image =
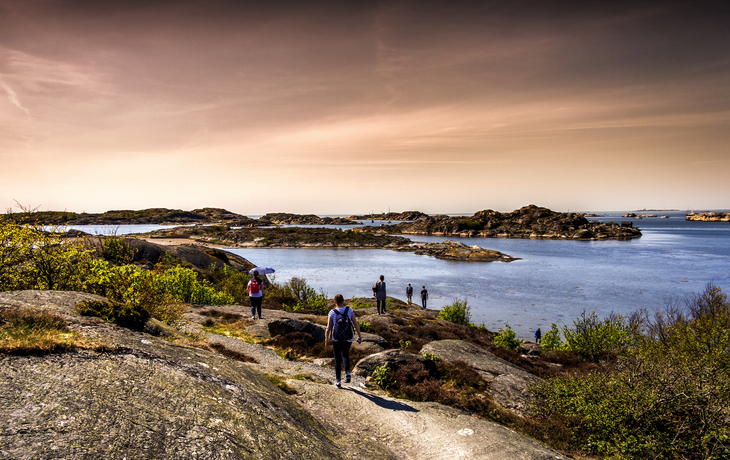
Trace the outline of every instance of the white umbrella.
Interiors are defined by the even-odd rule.
[[[254,271],[256,271],[261,275],[266,275],[274,273],[276,271],[272,268],[268,267],[255,267],[248,272],[253,275]]]

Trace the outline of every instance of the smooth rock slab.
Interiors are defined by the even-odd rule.
[[[451,362],[460,360],[465,362],[477,370],[483,378],[492,381],[489,393],[498,404],[524,417],[529,411],[531,393],[529,389],[529,385],[541,379],[479,347],[470,343],[458,340],[443,340],[430,342],[422,348],[422,353],[426,355],[432,354],[439,358]]]

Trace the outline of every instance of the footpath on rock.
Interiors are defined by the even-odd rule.
[[[76,304],[84,300],[102,300],[98,296],[71,292],[45,291],[0,292],[0,309],[47,311],[60,316],[90,344],[82,350],[36,355],[0,354],[0,416],[8,422],[0,430],[0,458],[217,458],[480,459],[564,459],[561,454],[497,424],[473,416],[466,412],[435,403],[419,403],[391,398],[368,381],[363,374],[353,371],[353,381],[340,391],[333,386],[334,371],[324,362],[288,359],[257,340],[283,332],[282,328],[303,326],[323,330],[323,323],[308,315],[264,309],[264,320],[246,321],[245,335],[237,337],[207,332],[213,321],[209,310],[216,309],[216,315],[246,315],[248,306],[192,306],[183,332],[150,321],[143,332],[128,329],[74,313]],[[367,333],[361,350],[383,356],[383,338]],[[508,364],[481,364],[493,376],[509,371]],[[280,377],[295,394],[289,396],[270,382]],[[378,321],[371,308],[358,309],[358,316]],[[430,350],[447,356],[448,343]]]

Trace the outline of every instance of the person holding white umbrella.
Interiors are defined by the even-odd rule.
[[[259,276],[259,272],[254,269],[253,272],[254,277],[248,282],[246,291],[248,292],[251,308],[252,319],[255,320],[258,312],[258,318],[262,319],[261,311],[263,296],[263,280]]]

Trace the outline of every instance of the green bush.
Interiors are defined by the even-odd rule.
[[[370,323],[366,321],[359,321],[358,323],[360,327],[361,332],[367,332],[369,333],[373,331],[372,327]]]
[[[329,309],[328,310],[327,295],[323,292],[310,298],[309,297],[308,302],[309,306],[316,312],[321,313],[327,313]]]
[[[561,334],[559,329],[556,324],[552,323],[551,325],[551,329],[542,335],[541,345],[543,349],[550,350],[560,350],[565,348],[561,340]]]
[[[134,253],[130,246],[123,238],[116,236],[103,238],[102,245],[102,257],[107,260],[119,264],[128,264],[132,262],[134,258]]]
[[[386,363],[382,365],[375,368],[372,375],[373,381],[383,389],[388,390],[392,385],[396,383],[390,374],[388,364]]]
[[[469,326],[471,323],[471,312],[470,314],[471,307],[467,306],[467,300],[455,300],[453,304],[445,306],[441,309],[437,317],[441,319],[465,326]]]
[[[516,333],[510,328],[509,324],[505,324],[505,328],[504,330],[500,328],[498,332],[493,339],[493,343],[495,346],[502,347],[512,350],[516,350],[521,344],[521,341],[516,338]]]
[[[564,425],[571,432],[573,446],[587,453],[618,459],[649,458],[730,459],[730,427],[727,422],[730,403],[730,302],[718,287],[710,285],[700,294],[688,300],[684,308],[672,304],[655,315],[653,321],[646,320],[646,335],[633,337],[631,347],[624,349],[617,359],[588,375],[549,379],[533,387],[535,415],[547,424]],[[612,340],[620,345],[626,342],[624,326],[615,332],[615,324],[594,321],[589,317],[589,323],[608,328],[611,334],[619,335],[620,340]],[[634,334],[634,321],[629,320],[627,328]]]
[[[44,289],[53,290],[82,290],[85,276],[87,276],[90,262],[93,257],[93,252],[85,246],[84,241],[60,238],[36,225],[18,225],[8,215],[0,216],[0,290]]]
[[[214,265],[210,267],[216,280],[216,285],[219,290],[227,294],[234,299],[235,303],[241,305],[246,301],[248,296],[246,290],[247,284],[253,276],[246,272],[233,269],[228,265],[224,265],[220,268]]]
[[[588,315],[583,311],[580,317],[574,321],[574,328],[564,327],[563,332],[565,339],[564,349],[576,352],[580,356],[592,362],[596,362],[608,353],[615,353],[634,343],[635,334],[626,318],[620,315],[612,314],[604,320],[599,320],[595,312]]]

